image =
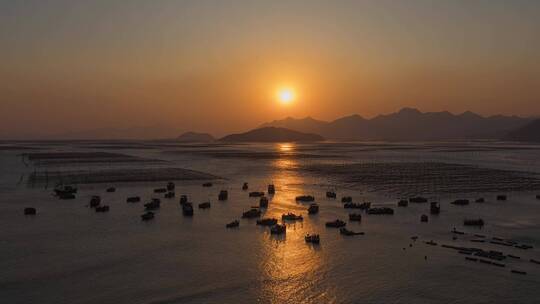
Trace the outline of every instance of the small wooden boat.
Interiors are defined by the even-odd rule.
[[[363,235],[364,235],[364,232],[355,232],[347,229],[343,227],[344,228],[340,228],[340,234],[348,236]]]
[[[91,197],[89,205],[92,209],[93,208],[99,206],[101,202],[101,200],[100,196],[97,196],[95,195]]]
[[[37,211],[36,212],[36,208],[30,207],[26,207],[24,210],[24,215],[36,215]]]
[[[75,187],[69,185],[66,185],[62,186],[57,186],[54,190],[55,194],[59,196],[65,194],[76,194],[78,189]]]
[[[340,228],[346,226],[346,224],[345,222],[338,219],[337,219],[334,221],[326,222],[325,225],[326,227],[333,228]]]
[[[505,201],[507,200],[507,196],[505,195],[498,195],[497,194],[496,199],[500,201]]]
[[[312,234],[314,235],[307,234],[305,237],[305,241],[306,243],[319,244],[320,242],[320,238],[318,234]]]
[[[228,199],[228,191],[226,190],[221,190],[218,196],[218,200],[223,201]]]
[[[165,198],[169,198],[168,199],[176,197],[175,196],[175,192],[168,192],[165,194]]]
[[[193,216],[194,213],[192,204],[191,203],[187,203],[182,205],[182,212],[184,216]]]
[[[57,194],[58,198],[62,200],[68,200],[75,199],[76,197],[74,193],[59,193],[61,194]]]
[[[186,195],[181,195],[179,203],[181,204],[179,205],[182,205],[188,202],[188,199]]]
[[[273,226],[272,226],[270,230],[270,233],[273,234],[281,234],[286,233],[286,226],[284,225],[277,224]]]
[[[513,269],[513,270],[510,271],[513,273],[519,274],[523,275],[526,275],[527,273],[528,272]]]
[[[134,196],[136,197],[128,197],[126,200],[127,203],[133,203],[140,202],[140,200],[141,200],[139,196]]]
[[[464,221],[464,225],[467,226],[480,226],[480,227],[484,226],[485,223],[484,222],[482,219],[465,219]]]
[[[175,187],[175,184],[173,182],[169,182],[167,185],[167,190],[170,191],[174,191]]]
[[[274,195],[275,193],[275,186],[273,184],[269,184],[271,185],[268,185],[267,191],[269,195]]]
[[[390,215],[394,214],[394,210],[392,208],[384,207],[381,207],[377,208],[371,208],[367,210],[367,213],[371,215]]]
[[[154,188],[154,193],[163,193],[167,192],[167,189],[165,188],[156,188],[155,190]]]
[[[308,214],[317,214],[319,211],[319,206],[317,204],[313,203],[308,207]]]
[[[259,217],[261,216],[261,212],[260,210],[256,208],[253,208],[247,211],[242,214],[242,218],[254,218]]]
[[[150,220],[154,218],[154,213],[150,211],[148,212],[147,212],[141,215],[141,219],[142,221],[146,221]]]
[[[237,220],[235,220],[231,222],[227,224],[226,223],[226,228],[234,228],[239,227],[239,221]]]
[[[329,191],[326,192],[326,197],[328,198],[335,199],[337,197],[335,192]]]
[[[149,203],[144,204],[145,210],[149,211],[159,209],[160,207],[160,201],[161,200],[153,198]]]
[[[262,208],[267,208],[268,206],[268,198],[267,198],[263,196],[263,197],[260,198],[259,203],[259,207]]]
[[[422,215],[421,216],[421,222],[428,222],[428,216],[424,214]]]
[[[95,209],[96,212],[108,212],[110,209],[108,205],[104,205],[102,206],[97,206]]]
[[[278,222],[278,220],[274,218],[265,218],[263,219],[257,220],[256,225],[267,226],[272,226],[277,224]]]
[[[106,189],[106,192],[111,193],[115,192],[116,190],[116,188],[114,187],[110,187]]]
[[[308,195],[300,195],[302,196],[298,196],[294,199],[298,202],[298,201],[301,202],[311,202],[315,201],[315,200],[314,196]]]
[[[431,202],[430,207],[430,213],[435,215],[440,213],[441,207],[440,209],[440,204],[437,202]]]
[[[264,196],[265,193],[263,192],[253,191],[255,192],[250,192],[249,195],[249,197],[260,197]]]
[[[348,202],[350,203],[346,203],[342,206],[346,209],[357,209],[366,210],[370,208],[371,206],[371,202],[366,202],[359,204],[361,203],[356,203]]]
[[[205,182],[207,183],[203,183],[202,186],[205,187],[211,187],[214,185],[210,182]]]
[[[282,220],[293,221],[302,221],[303,219],[304,218],[300,215],[298,215],[288,212],[290,213],[284,214],[282,216]]]
[[[203,202],[205,203],[200,203],[198,206],[199,209],[206,209],[211,207],[211,203],[209,202]]]
[[[348,196],[345,196],[341,198],[341,202],[344,203],[351,203],[352,201],[352,197]]]
[[[246,189],[247,191],[249,187],[247,182],[244,182],[242,188],[242,190],[246,191]]]
[[[398,202],[398,207],[407,207],[408,205],[408,200],[403,199],[399,201]]]

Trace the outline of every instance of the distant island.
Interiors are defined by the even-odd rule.
[[[533,119],[514,116],[506,116],[500,115],[485,117],[469,111],[459,114],[453,114],[447,111],[439,112],[424,112],[411,108],[404,108],[397,112],[385,115],[379,115],[371,119],[367,119],[357,115],[346,116],[329,122],[318,120],[308,117],[301,119],[288,118],[263,124],[259,127],[279,127],[302,132],[319,134],[328,139],[341,140],[375,140],[398,141],[427,141],[450,140],[470,140],[491,139],[498,140],[505,137],[509,133],[530,123]]]
[[[505,140],[514,141],[536,142],[540,142],[540,119],[536,119],[522,127],[508,133],[504,138]]]
[[[322,141],[325,139],[321,136],[316,134],[309,133],[305,133],[284,128],[276,127],[264,127],[249,131],[244,133],[236,134],[232,134],[224,137],[220,139],[220,141],[229,142],[309,142]]]
[[[207,133],[187,132],[185,132],[176,138],[176,141],[183,142],[211,142],[215,140],[215,138],[211,135]]]

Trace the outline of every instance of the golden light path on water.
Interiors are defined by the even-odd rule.
[[[304,193],[304,180],[296,171],[291,169],[298,166],[298,161],[290,157],[276,159],[273,165],[275,169],[271,180],[276,186],[278,193],[271,199],[269,211],[264,216],[276,218],[281,222],[281,214],[291,212],[302,215],[305,220],[297,222],[286,222],[287,230],[286,234],[279,236],[268,234],[259,239],[264,251],[259,266],[263,284],[261,298],[268,299],[272,303],[329,303],[336,302],[335,292],[331,289],[320,284],[327,270],[327,257],[322,245],[312,245],[305,242],[303,237],[308,233],[318,233],[314,224],[308,217],[306,210],[307,204],[296,203],[295,197]],[[285,143],[276,145],[276,150],[285,154],[294,154],[296,145],[292,143]]]

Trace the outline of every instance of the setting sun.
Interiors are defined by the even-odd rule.
[[[277,95],[278,101],[283,104],[289,104],[295,100],[295,92],[290,88],[282,88],[278,90]]]

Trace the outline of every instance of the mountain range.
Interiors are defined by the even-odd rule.
[[[325,139],[318,134],[305,133],[284,128],[274,127],[264,127],[256,129],[243,133],[237,134],[232,134],[219,139],[219,141],[228,142],[307,142],[322,141]]]
[[[318,120],[308,117],[301,119],[287,118],[262,124],[260,127],[280,127],[303,132],[319,134],[327,139],[346,140],[373,140],[406,141],[455,140],[480,139],[500,139],[506,137],[511,132],[524,126],[533,120],[532,118],[525,118],[514,116],[504,116],[500,115],[485,117],[469,111],[456,115],[447,111],[441,112],[424,112],[411,108],[404,108],[399,111],[391,114],[377,116],[368,120],[358,115],[347,116],[329,122]]]

